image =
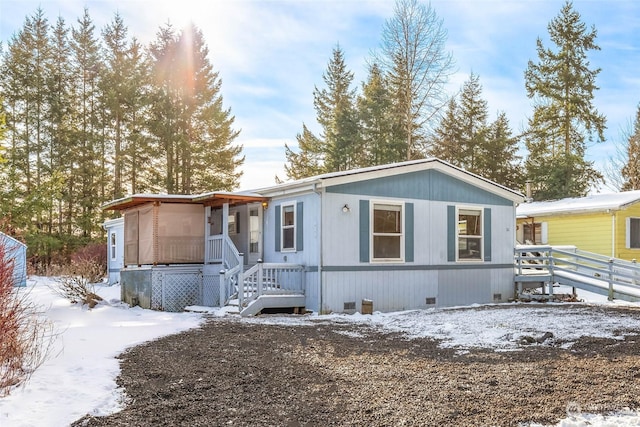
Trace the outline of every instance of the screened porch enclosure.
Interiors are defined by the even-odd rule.
[[[204,210],[201,204],[189,204],[153,202],[125,211],[124,216],[125,220],[124,241],[125,246],[124,261],[125,265],[144,265],[204,263]]]

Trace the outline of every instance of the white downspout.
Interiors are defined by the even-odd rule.
[[[318,195],[320,199],[320,215],[318,229],[319,244],[318,265],[318,272],[319,294],[319,308],[318,313],[322,315],[323,303],[323,295],[324,291],[323,286],[322,276],[323,254],[322,249],[323,247],[322,242],[323,238],[322,231],[322,224],[324,216],[323,213],[323,202],[322,191],[318,191],[317,187],[317,183],[314,183],[313,188],[314,193]]]
[[[612,249],[611,247],[612,252],[611,257],[614,258],[616,257],[615,250],[616,246],[615,235],[616,227],[615,212],[614,210],[611,214],[612,222],[611,229],[612,227],[612,237],[611,235],[612,243]]]

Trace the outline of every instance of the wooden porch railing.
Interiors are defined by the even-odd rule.
[[[222,235],[215,235],[207,237],[205,252],[205,263],[211,264],[216,263],[223,264],[224,268],[229,269],[242,264],[240,259],[241,255],[229,237]]]
[[[295,264],[277,263],[267,263],[259,262],[244,273],[236,267],[225,271],[221,271],[221,277],[220,284],[225,287],[221,291],[228,298],[237,293],[238,302],[240,307],[244,307],[251,301],[263,295],[286,294],[304,294],[305,287],[304,278],[305,280],[304,266]]]

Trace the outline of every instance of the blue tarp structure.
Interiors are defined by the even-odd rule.
[[[27,246],[23,243],[1,232],[0,233],[0,245],[4,245],[5,257],[5,261],[13,263],[13,268],[14,286],[26,286],[27,271]]]

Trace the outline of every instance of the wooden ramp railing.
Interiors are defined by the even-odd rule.
[[[640,268],[635,261],[630,261],[614,258],[609,258],[601,255],[579,250],[570,246],[562,246],[517,245],[515,251],[515,262],[516,266],[515,279],[519,294],[526,283],[548,285],[548,294],[553,296],[553,284],[557,283],[582,289],[607,296],[609,300],[622,299],[632,301],[640,301]]]

